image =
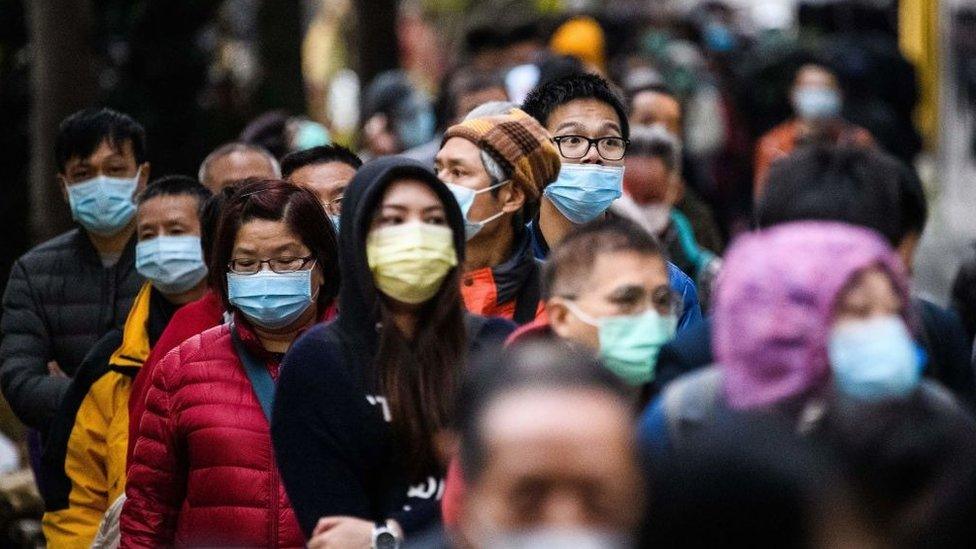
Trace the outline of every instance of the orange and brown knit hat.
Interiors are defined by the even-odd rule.
[[[526,195],[528,201],[537,201],[546,186],[557,178],[560,168],[560,158],[557,150],[548,133],[537,121],[522,110],[514,109],[507,114],[468,120],[448,128],[444,135],[443,143],[454,137],[464,138],[472,142],[501,164],[506,173],[510,173],[513,184],[520,185]]]

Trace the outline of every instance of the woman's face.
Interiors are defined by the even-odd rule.
[[[834,327],[848,323],[868,320],[879,317],[899,315],[903,312],[905,304],[899,295],[889,275],[881,269],[875,267],[864,270],[853,279],[842,293],[839,299],[834,321]]]
[[[293,265],[297,267],[302,263],[301,259],[313,255],[311,251],[289,227],[284,221],[274,221],[263,219],[252,219],[242,224],[238,230],[231,258],[238,265],[247,268],[258,268],[265,273],[270,269],[268,262],[257,266],[255,262],[271,260],[276,260],[276,265],[279,270],[288,269]],[[303,269],[312,269],[312,293],[314,298],[324,282],[324,277],[321,266],[316,262],[309,261]]]
[[[385,227],[394,226],[412,222],[418,222],[442,226],[447,224],[445,209],[443,204],[437,195],[424,183],[418,180],[410,179],[405,179],[393,183],[388,187],[377,210],[370,227],[370,231]]]

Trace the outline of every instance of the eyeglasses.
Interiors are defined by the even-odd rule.
[[[309,265],[315,261],[315,255],[311,255],[304,257],[285,257],[265,260],[249,259],[233,259],[228,264],[228,268],[232,273],[249,275],[256,274],[262,270],[262,265],[267,264],[272,272],[279,274],[285,274],[305,270]]]
[[[621,160],[625,154],[630,141],[621,137],[609,136],[593,139],[578,135],[566,135],[553,137],[561,156],[568,159],[580,159],[586,156],[595,144],[599,156],[606,160],[612,161]]]
[[[681,294],[667,287],[661,287],[650,296],[650,307],[647,306],[647,297],[640,300],[622,307],[617,312],[624,315],[640,314],[645,312],[650,309],[654,309],[659,314],[663,316],[672,315],[677,318],[680,318],[684,310],[684,301]],[[562,295],[563,298],[571,301],[575,301],[580,297],[576,295]]]
[[[336,197],[337,198],[330,200],[325,203],[327,211],[330,213],[337,215],[340,210],[343,196]]]

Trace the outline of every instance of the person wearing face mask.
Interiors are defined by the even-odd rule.
[[[206,289],[207,270],[200,243],[200,211],[211,193],[193,178],[172,176],[153,181],[139,197],[136,218],[136,267],[147,280],[134,302],[123,328],[111,330],[93,346],[72,382],[48,433],[42,461],[46,482],[43,486],[46,509],[43,524],[45,538],[51,547],[89,547],[107,509],[123,491],[128,430],[127,404],[133,377],[141,367],[177,308],[200,297]]]
[[[787,421],[800,433],[809,433],[832,407],[905,398],[922,390],[933,398],[955,402],[950,393],[936,383],[921,380],[926,356],[916,341],[916,321],[909,306],[905,269],[892,249],[877,234],[866,229],[835,222],[805,221],[781,225],[741,237],[729,250],[715,296],[713,340],[717,366],[674,380],[644,414],[639,427],[643,446],[652,452],[668,451],[692,441],[703,426],[714,424],[722,416],[735,411],[768,414]]]
[[[362,164],[362,160],[342,145],[326,145],[291,153],[282,159],[282,168],[283,178],[297,185],[309,188],[320,200],[336,230],[339,230],[342,200],[349,183]]]
[[[624,195],[610,207],[614,214],[630,219],[658,238],[666,249],[669,257],[678,268],[694,277],[698,287],[701,303],[707,307],[712,282],[722,263],[713,250],[701,245],[692,220],[677,205],[684,190],[679,171],[680,144],[667,130],[658,126],[638,126],[633,129],[631,136],[631,146],[624,183]]]
[[[875,141],[868,131],[845,121],[842,116],[843,94],[836,75],[825,65],[812,63],[800,67],[795,76],[790,92],[790,100],[796,117],[777,126],[761,137],[756,146],[755,157],[753,199],[757,202],[764,191],[769,168],[775,161],[790,154],[800,145],[806,143],[826,143],[849,147],[875,147]]]
[[[634,536],[644,504],[642,475],[638,464],[630,403],[623,385],[587,351],[571,345],[536,342],[505,351],[501,356],[484,357],[469,370],[462,388],[456,425],[468,488],[461,502],[460,521],[439,546],[503,549],[624,549],[634,546]]]
[[[135,267],[135,198],[150,177],[144,127],[127,115],[107,109],[86,109],[63,120],[56,141],[57,176],[77,227],[36,247],[14,262],[3,298],[3,313],[0,322],[0,389],[17,418],[30,428],[28,440],[32,468],[38,471],[43,436],[58,409],[74,375],[91,347],[109,330],[121,327],[144,280]]]
[[[154,370],[127,472],[126,498],[120,518],[121,548],[177,546],[304,547],[304,540],[283,488],[271,448],[270,427],[276,380],[279,376],[282,358],[297,337],[311,326],[334,315],[339,283],[337,238],[318,199],[308,190],[280,180],[263,180],[244,183],[226,202],[215,241],[211,279],[231,317],[228,322],[192,337],[164,357]]]
[[[535,256],[543,260],[549,253],[550,246],[555,246],[576,226],[603,217],[613,202],[623,195],[624,158],[627,150],[630,128],[623,102],[607,81],[595,75],[577,74],[546,82],[528,95],[521,108],[542,124],[553,137],[561,157],[560,173],[555,182],[546,187],[539,205],[539,211],[529,224]],[[684,303],[678,329],[682,331],[701,320],[701,311],[695,286],[691,278],[669,262],[667,268],[672,287],[681,295]]]
[[[516,108],[508,114],[471,119],[449,128],[445,133],[443,145],[435,160],[435,170],[454,195],[464,216],[467,249],[461,288],[466,307],[471,313],[512,319],[520,325],[536,319],[542,312],[539,266],[532,253],[530,238],[523,215],[528,205],[536,203],[543,189],[556,178],[559,170],[559,156],[546,131],[533,119]]]
[[[465,314],[461,293],[460,272],[465,260],[464,219],[451,191],[424,164],[399,157],[388,157],[366,163],[356,174],[345,196],[341,230],[342,312],[334,323],[313,328],[298,341],[285,359],[275,402],[272,430],[275,452],[287,492],[310,547],[397,547],[407,537],[438,522],[445,457],[433,438],[450,420],[462,369],[467,353],[499,345],[515,328],[509,321]]]

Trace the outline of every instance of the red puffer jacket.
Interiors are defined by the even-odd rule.
[[[305,541],[279,477],[271,442],[269,425],[241,363],[233,349],[229,326],[222,324],[189,339],[162,358],[152,377],[128,473],[125,502],[120,523],[122,548],[151,548],[167,546],[303,547]],[[265,352],[251,331],[237,318],[237,331],[246,347],[267,363],[273,378],[277,379],[280,356]]]

